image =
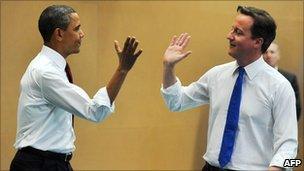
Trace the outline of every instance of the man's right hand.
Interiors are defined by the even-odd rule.
[[[182,33],[177,39],[177,36],[173,36],[172,40],[169,46],[165,52],[163,62],[164,66],[163,75],[163,88],[165,88],[169,87],[175,83],[177,82],[174,71],[174,65],[181,60],[185,58],[190,54],[191,54],[191,51],[184,52],[185,49],[189,41],[190,37],[187,33]]]
[[[185,58],[190,54],[191,54],[191,51],[184,52],[185,49],[190,39],[190,36],[186,33],[182,33],[177,39],[177,36],[173,36],[173,37],[169,46],[166,50],[164,56],[163,62],[166,67],[173,67],[176,63]]]
[[[117,69],[111,79],[107,85],[107,90],[110,100],[111,104],[113,103],[122,85],[129,70],[132,68],[138,57],[142,52],[142,49],[135,53],[136,49],[138,45],[138,41],[133,36],[131,39],[130,35],[126,40],[122,51],[119,45],[118,41],[115,41],[115,49],[119,58],[119,65]]]
[[[119,65],[118,70],[122,71],[123,72],[128,72],[133,66],[135,62],[138,57],[142,52],[142,49],[135,53],[137,47],[139,42],[137,41],[135,37],[132,37],[128,36],[124,44],[123,51],[119,46],[118,40],[117,42],[115,39],[115,49],[119,58]]]

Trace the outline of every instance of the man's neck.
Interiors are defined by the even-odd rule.
[[[236,60],[239,66],[245,67],[246,66],[254,62],[260,58],[262,54],[260,53],[256,53],[252,55],[247,55],[246,57],[242,57],[236,58]]]
[[[60,54],[60,55],[66,59],[68,55],[66,55],[62,49],[63,48],[61,48],[58,46],[57,46],[54,44],[50,42],[46,43],[44,43],[44,45],[54,50]]]

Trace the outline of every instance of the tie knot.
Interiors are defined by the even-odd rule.
[[[242,67],[238,67],[238,71],[240,76],[243,76],[244,72],[245,74],[245,69]]]

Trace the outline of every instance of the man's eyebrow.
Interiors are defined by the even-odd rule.
[[[230,27],[235,30],[239,30],[243,32],[244,32],[243,29],[242,29],[238,27],[233,25],[233,26]]]
[[[81,25],[80,24],[73,29],[74,30],[78,30],[79,29]]]
[[[239,30],[243,32],[244,32],[243,29],[239,28],[240,27],[235,27],[235,29]]]

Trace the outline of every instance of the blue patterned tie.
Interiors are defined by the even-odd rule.
[[[222,141],[221,148],[218,160],[222,169],[230,160],[232,155],[234,143],[235,143],[236,132],[238,127],[239,114],[240,108],[241,96],[242,90],[243,76],[245,72],[244,68],[240,67],[238,68],[239,74],[235,83],[233,91],[231,97],[228,110],[225,128]]]

